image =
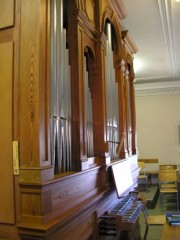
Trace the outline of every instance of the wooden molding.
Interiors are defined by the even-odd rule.
[[[54,168],[51,166],[47,167],[39,168],[20,168],[19,182],[22,183],[42,183],[46,181],[50,180],[54,178]]]

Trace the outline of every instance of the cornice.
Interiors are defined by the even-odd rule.
[[[135,90],[135,94],[137,97],[148,96],[163,95],[165,95],[180,94],[180,86],[175,86],[177,87],[164,87],[144,89],[137,89]]]
[[[123,1],[121,0],[122,1],[118,0],[110,0],[108,1],[110,6],[112,6],[113,9],[115,9],[117,14],[120,19],[124,19],[127,15],[127,10],[125,6]]]
[[[138,49],[130,33],[128,32],[130,31],[125,30],[127,31],[122,31],[122,35],[123,41],[125,44],[125,45],[131,54],[134,54],[138,52]]]

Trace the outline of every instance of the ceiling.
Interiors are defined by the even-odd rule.
[[[134,59],[135,81],[135,86],[136,90],[141,89],[164,88],[173,87],[180,91],[180,2],[175,2],[175,0],[123,0],[127,11],[127,15],[122,23],[125,30],[128,30],[136,44],[139,51],[135,54]]]

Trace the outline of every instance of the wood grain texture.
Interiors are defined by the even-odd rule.
[[[13,119],[12,112],[12,104],[13,72],[13,42],[9,42],[0,44],[0,87],[1,91],[0,98],[0,135],[1,133],[0,142],[0,175],[2,180],[0,182],[0,189],[1,193],[0,202],[0,222],[9,223],[14,223],[14,201],[13,203],[14,198],[13,177],[13,166],[12,143],[12,123]]]
[[[47,42],[47,16],[48,6],[46,1],[38,0],[30,1],[26,0],[22,0],[21,5],[21,30],[20,53],[20,103],[20,123],[21,127],[20,136],[21,145],[20,150],[21,160],[21,167],[33,167],[46,166],[51,163],[49,158],[48,160],[47,131],[48,133],[47,124],[47,115],[48,109],[46,104],[48,100],[46,95],[47,91],[47,53],[48,49]]]
[[[14,0],[9,0],[3,1],[1,0],[0,3],[0,29],[3,28],[9,27],[13,26],[14,22]]]
[[[105,58],[106,50],[105,45],[106,37],[103,31],[105,22],[108,18],[112,24],[118,43],[116,47],[115,66],[117,81],[119,83],[120,133],[128,135],[126,128],[126,107],[124,95],[125,70],[127,70],[127,50],[122,40],[119,16],[120,7],[109,3],[116,0],[106,1],[81,0],[67,1],[68,37],[67,43],[70,53],[72,92],[73,138],[73,160],[79,172],[73,173],[69,176],[53,176],[50,159],[48,155],[49,127],[48,123],[49,95],[48,79],[50,74],[49,66],[50,58],[49,48],[50,42],[50,0],[16,0],[15,2],[19,7],[15,28],[6,28],[0,32],[0,42],[8,41],[13,39],[15,43],[14,60],[13,59],[13,45],[0,49],[3,51],[11,49],[7,65],[3,57],[0,61],[0,74],[8,75],[6,83],[10,94],[7,99],[2,95],[4,99],[0,106],[0,119],[6,120],[7,132],[3,129],[7,144],[3,150],[4,154],[3,161],[0,157],[0,169],[9,174],[3,177],[9,185],[1,186],[8,197],[1,196],[0,201],[6,202],[11,199],[7,206],[12,215],[7,215],[13,224],[13,175],[6,171],[12,153],[10,149],[9,139],[13,139],[12,130],[15,138],[19,140],[20,146],[20,175],[16,181],[16,191],[20,187],[20,197],[16,197],[16,215],[20,216],[16,223],[22,239],[46,239],[51,240],[68,239],[96,239],[98,218],[107,210],[118,202],[109,171],[109,167],[112,163],[109,154],[106,139],[107,130],[105,80]],[[85,48],[89,48],[92,54],[92,62],[89,66],[91,76],[90,83],[93,105],[94,136],[95,154],[99,161],[97,165],[87,159],[85,146],[84,99],[83,57]],[[132,164],[133,186],[137,184],[138,169],[134,166],[138,157],[128,156],[126,139],[123,144],[123,151],[118,161],[128,158]],[[4,118],[6,110],[10,117]],[[15,118],[15,122],[12,126],[12,118]],[[124,60],[124,66],[121,65],[121,60]],[[9,1],[4,0],[4,4]],[[0,84],[4,84],[3,80]]]

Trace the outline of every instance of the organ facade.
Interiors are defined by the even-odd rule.
[[[137,163],[136,119],[134,89],[133,56],[138,50],[129,32],[122,27],[122,22],[128,13],[122,0],[22,0],[2,0],[0,11],[0,84],[1,93],[0,102],[0,130],[1,134],[0,145],[1,154],[0,161],[1,180],[0,185],[1,196],[0,201],[0,237],[5,237],[11,239],[46,239],[51,240],[68,239],[101,239],[99,232],[99,223],[102,216],[119,202],[119,198],[123,197],[136,187],[139,170]],[[131,188],[127,187],[121,196],[117,196],[113,175],[113,166],[125,166],[130,170],[132,178]],[[126,237],[130,239],[135,235],[137,240],[139,236],[139,230]],[[124,230],[119,227],[117,231],[120,235]],[[139,229],[138,220],[135,225]],[[126,174],[123,181],[126,182]]]

